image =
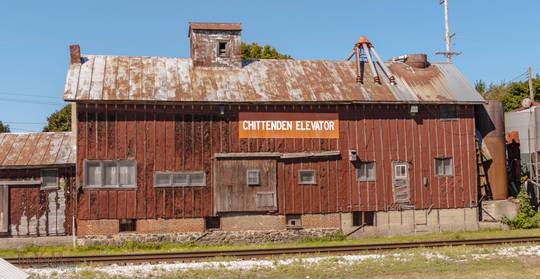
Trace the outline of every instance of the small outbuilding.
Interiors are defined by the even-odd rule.
[[[6,236],[54,236],[72,234],[72,217],[75,210],[75,178],[75,163],[76,153],[74,139],[71,132],[48,132],[44,133],[0,133],[0,234]]]

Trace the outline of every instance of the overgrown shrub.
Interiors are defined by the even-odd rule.
[[[503,223],[507,224],[510,228],[515,229],[527,229],[536,228],[540,227],[539,220],[540,222],[540,215],[532,207],[530,203],[529,197],[526,190],[526,187],[522,187],[522,188],[518,196],[518,199],[520,204],[518,213],[516,217],[512,219],[504,218]]]

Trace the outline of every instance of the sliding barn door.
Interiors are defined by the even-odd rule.
[[[249,212],[272,211],[277,210],[276,186],[276,160],[252,159],[217,159],[215,169],[214,178],[215,192],[214,190],[215,213],[232,212]]]

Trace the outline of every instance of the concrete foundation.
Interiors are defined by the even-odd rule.
[[[474,231],[479,229],[478,212],[478,208],[461,208],[457,209],[410,210],[379,212],[375,213],[375,224],[371,226],[358,227],[352,226],[352,213],[341,213],[341,227],[344,234],[349,234],[353,238],[360,238],[370,236],[384,236],[407,235],[422,233],[430,233],[448,231]]]
[[[0,245],[1,249],[20,249],[25,247],[34,246],[40,246],[38,247],[46,246],[65,246],[67,247],[73,245],[73,240],[72,236],[46,236],[42,237],[16,237],[0,238]]]
[[[483,209],[482,216],[482,221],[487,222],[497,222],[501,221],[504,217],[511,219],[517,216],[518,209],[518,205],[512,201],[506,200],[495,200],[491,201],[483,201],[482,204]]]
[[[423,210],[407,210],[380,212],[375,212],[373,225],[361,227],[353,225],[353,213],[307,214],[301,215],[301,226],[294,229],[340,229],[345,234],[349,234],[353,237],[407,235],[413,234],[452,231],[474,231],[480,228],[478,217],[478,208],[441,209]],[[220,231],[253,231],[276,230],[287,230],[286,215],[271,215],[245,214],[239,215],[221,216],[220,221]],[[201,232],[205,230],[204,218],[187,218],[185,219],[157,219],[137,220],[136,233],[150,233],[154,234],[163,233]],[[76,233],[80,236],[89,235],[113,235],[119,232],[118,220],[79,220]],[[501,215],[496,211],[502,208],[501,212],[509,216],[511,206],[496,201],[498,206],[493,206],[496,217]]]

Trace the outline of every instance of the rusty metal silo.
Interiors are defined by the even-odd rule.
[[[487,171],[487,180],[491,190],[493,200],[505,200],[508,196],[508,182],[506,170],[506,152],[505,139],[504,116],[504,110],[501,102],[490,99],[487,103],[481,106],[477,106],[476,111],[476,126],[482,138],[483,142],[489,151],[492,159],[484,163],[484,167]]]

